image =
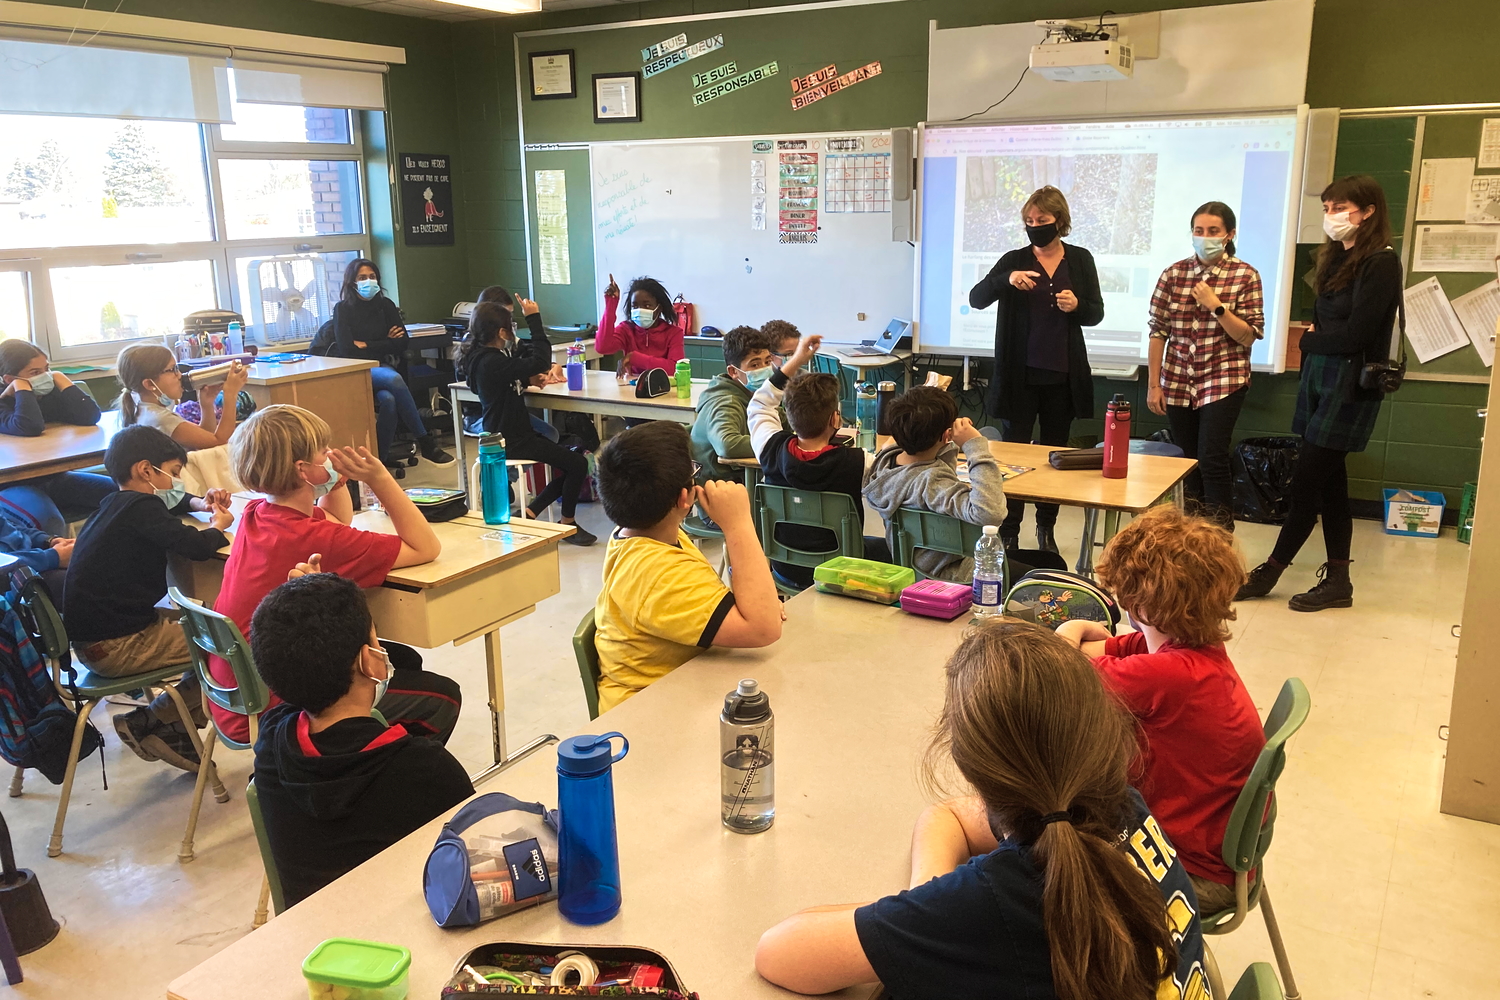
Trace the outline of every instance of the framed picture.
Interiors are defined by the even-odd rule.
[[[640,94],[642,75],[639,71],[601,74],[594,74],[592,78],[594,105],[594,123],[621,122],[638,122],[642,120],[640,102]]]
[[[530,53],[531,100],[577,98],[573,50]]]

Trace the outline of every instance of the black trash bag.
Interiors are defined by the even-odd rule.
[[[1261,437],[1243,439],[1232,452],[1233,498],[1234,515],[1237,519],[1251,522],[1283,524],[1289,511],[1288,493],[1301,442],[1300,437]]]

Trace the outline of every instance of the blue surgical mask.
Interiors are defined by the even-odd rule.
[[[379,282],[374,279],[363,279],[355,282],[355,288],[360,297],[367,300],[372,299],[378,292],[380,288]]]
[[[322,466],[328,472],[328,479],[322,484],[311,484],[315,501],[332,492],[336,485],[339,477],[330,458],[326,458]]]
[[[176,406],[178,401],[173,399],[162,391],[159,385],[153,390],[156,400],[160,406],[170,409]]]
[[[745,377],[745,385],[753,392],[766,382],[774,369],[770,365],[760,368],[748,370],[742,370]]]
[[[630,313],[631,321],[636,325],[644,329],[653,326],[656,321],[656,314],[655,310],[639,308],[631,308]]]
[[[54,377],[52,371],[44,371],[38,375],[27,378],[35,395],[39,397],[50,393],[55,389]]]
[[[394,669],[387,651],[381,647],[367,646],[366,648],[373,649],[381,655],[385,664],[385,677],[377,682],[374,702],[377,706],[386,693],[394,673]]]
[[[1221,258],[1226,249],[1226,239],[1214,237],[1203,237],[1194,235],[1192,239],[1195,254],[1200,261],[1206,264],[1212,264]]]
[[[185,487],[182,478],[169,476],[172,486],[167,489],[154,489],[155,494],[169,510],[173,510],[182,502],[186,495]],[[162,469],[153,466],[153,471],[167,475]]]

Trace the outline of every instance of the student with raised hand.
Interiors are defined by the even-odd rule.
[[[511,328],[515,329],[514,318],[515,299],[507,289],[499,285],[491,285],[481,290],[475,304],[493,303],[500,306],[511,318]],[[563,366],[554,362],[547,372],[531,376],[528,381],[529,385],[540,388],[550,384],[558,384],[566,381],[566,375]],[[528,408],[532,429],[546,439],[555,443],[561,441],[561,431]]]
[[[1065,195],[1050,184],[1034,191],[1022,206],[1022,217],[1029,245],[1005,253],[986,276],[969,291],[969,306],[979,310],[998,302],[994,370],[988,389],[987,411],[1002,421],[1002,440],[1060,446],[1068,444],[1072,419],[1094,416],[1094,389],[1082,328],[1103,322],[1104,306],[1094,259],[1088,250],[1062,241],[1070,233],[1071,215]],[[1057,553],[1054,530],[1059,508],[1057,504],[1036,505],[1037,548]],[[1012,499],[999,532],[1006,549],[1018,547],[1026,502]],[[1039,433],[1033,439],[1033,428],[1039,424]]]
[[[483,433],[504,436],[507,457],[545,462],[558,473],[532,500],[524,515],[534,520],[555,502],[561,501],[561,523],[577,528],[565,541],[578,546],[590,546],[598,539],[575,521],[576,505],[589,470],[586,457],[536,433],[527,409],[524,387],[536,376],[546,374],[552,366],[551,350],[537,303],[523,298],[518,300],[532,333],[530,341],[521,341],[516,335],[511,314],[496,303],[479,303],[470,315],[469,329],[456,363],[457,373],[481,399]]]
[[[612,274],[604,295],[604,310],[596,336],[596,349],[601,356],[623,352],[628,372],[633,376],[654,368],[663,369],[672,374],[677,361],[685,358],[684,331],[677,325],[670,295],[659,281],[651,277],[638,277],[631,282],[628,291],[628,318],[616,321],[621,292]]]
[[[879,980],[895,1000],[951,1000],[958,997],[1153,1000],[1159,996],[1205,996],[1204,946],[1191,882],[1168,839],[1127,780],[1136,745],[1130,718],[1107,693],[1085,657],[1043,627],[1000,617],[970,629],[947,665],[945,703],[929,755],[929,772],[950,761],[977,794],[928,807],[913,833],[911,889],[870,903],[812,907],[763,933],[755,957],[756,969],[767,980],[799,993],[819,994]]]
[[[0,380],[5,384],[0,394],[0,434],[30,437],[42,435],[47,424],[97,425],[102,413],[88,393],[61,373],[50,371],[48,356],[26,340],[14,338],[0,341]],[[84,472],[68,471],[13,483],[0,490],[0,507],[17,526],[30,533],[40,532],[54,538],[67,534],[67,521],[61,509],[92,510],[116,488],[110,477]]]
[[[182,375],[174,355],[167,347],[154,344],[134,344],[121,351],[117,358],[117,379],[122,387],[119,403],[124,426],[140,424],[162,431],[189,451],[217,447],[228,442],[237,426],[237,396],[248,380],[248,368],[236,361],[222,383],[197,387],[201,415],[199,424],[192,424],[174,411],[184,392]],[[222,389],[224,402],[222,415],[216,415],[216,399]]]
[[[1228,205],[1213,200],[1199,207],[1191,217],[1194,254],[1169,266],[1160,277],[1151,298],[1147,408],[1168,418],[1174,441],[1197,465],[1186,480],[1187,495],[1202,505],[1204,515],[1233,532],[1231,449],[1234,426],[1249,391],[1251,346],[1263,335],[1264,313],[1261,279],[1254,267],[1235,257],[1236,215]]]
[[[382,464],[366,448],[331,448],[331,429],[321,417],[294,405],[274,404],[254,412],[231,440],[230,455],[235,477],[249,491],[266,494],[268,499],[251,499],[240,516],[215,609],[233,620],[251,640],[251,620],[257,604],[315,552],[321,554],[322,570],[344,576],[364,588],[380,586],[393,568],[429,562],[440,556],[441,544],[435,531]],[[460,697],[456,683],[421,669],[421,655],[409,647],[387,641],[396,669],[396,680],[379,706],[387,720],[404,722],[411,731],[445,740],[456,724]],[[352,527],[352,502],[347,485],[350,480],[367,483],[391,521],[393,535]],[[218,729],[235,740],[248,740],[248,720],[215,705],[211,707]],[[210,669],[220,682],[232,686],[233,674],[225,661],[211,656]]]

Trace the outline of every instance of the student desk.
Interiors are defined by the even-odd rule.
[[[760,979],[752,967],[755,945],[762,931],[801,908],[817,904],[869,901],[907,887],[911,826],[930,799],[918,786],[918,766],[943,699],[943,668],[968,619],[949,623],[908,615],[895,608],[808,591],[789,602],[782,640],[766,650],[709,650],[587,726],[585,733],[623,732],[631,750],[613,769],[623,891],[623,908],[613,920],[591,928],[567,923],[551,902],[473,928],[445,931],[433,924],[421,893],[423,864],[443,823],[438,819],[169,984],[168,997],[177,1000],[296,1000],[307,995],[299,964],[324,938],[343,936],[400,944],[412,950],[409,996],[436,999],[459,957],[477,945],[504,941],[647,946],[670,958],[688,989],[715,1000],[795,996]],[[777,716],[777,820],[768,832],[749,836],[731,833],[720,825],[718,717],[726,694],[745,676],[760,680]],[[555,757],[544,751],[516,764],[490,789],[551,806],[557,802]],[[836,996],[873,996],[869,986]]]
[[[680,399],[674,391],[652,399],[636,398],[634,385],[619,383],[614,372],[586,370],[584,374],[584,389],[570,392],[565,383],[556,383],[542,388],[528,387],[527,405],[549,411],[570,411],[645,420],[672,420],[690,426],[696,418],[696,407],[709,380],[693,380],[690,399]],[[455,449],[459,467],[459,488],[467,490],[468,468],[465,452],[461,402],[479,402],[479,397],[463,382],[455,382],[449,386],[455,406],[453,410]]]
[[[62,424],[49,424],[42,435],[31,437],[0,435],[0,486],[46,475],[92,467],[100,463],[111,439],[121,426],[121,414],[117,411],[104,411],[98,425],[86,426]]]
[[[319,415],[330,425],[335,446],[354,445],[376,450],[373,391],[369,370],[377,366],[370,360],[309,356],[300,361],[283,364],[257,363],[250,366],[246,389],[259,407],[280,403],[297,405]]]
[[[365,591],[379,636],[429,650],[451,642],[457,645],[482,637],[485,645],[495,766],[473,777],[478,778],[542,745],[538,740],[510,756],[507,751],[500,628],[533,612],[539,602],[560,592],[559,541],[574,531],[573,526],[520,519],[504,525],[486,525],[479,516],[469,515],[432,526],[443,546],[440,556],[431,562],[391,570],[383,586]],[[220,559],[195,562],[173,558],[172,575],[185,594],[211,605],[220,589],[229,547],[218,550]],[[365,511],[355,515],[353,525],[367,530],[394,533],[388,515],[380,511]],[[236,494],[232,508],[237,517],[254,494]],[[206,515],[193,520],[204,524]]]

